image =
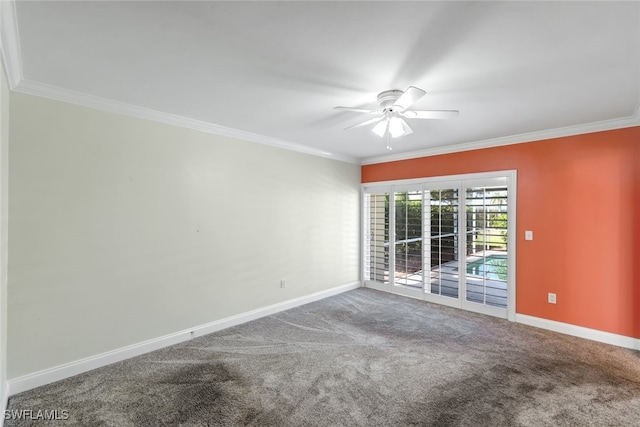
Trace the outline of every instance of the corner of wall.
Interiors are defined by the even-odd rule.
[[[14,0],[4,0],[0,2],[0,44],[2,52],[2,60],[4,67],[3,74],[9,88],[13,89],[19,84],[22,79],[22,61],[21,57],[16,14]]]
[[[8,150],[9,100],[10,92],[5,67],[0,64],[0,406],[0,410],[3,415],[7,407],[8,397],[7,368],[7,267],[8,197]],[[3,29],[3,50],[2,55],[6,62],[4,44],[6,38]],[[0,417],[0,427],[4,424],[4,417]],[[3,12],[6,8],[2,4]]]

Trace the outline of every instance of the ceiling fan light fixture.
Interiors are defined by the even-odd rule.
[[[413,131],[411,128],[404,119],[400,118],[400,121],[404,132],[403,136],[405,136],[409,135],[413,133]]]
[[[388,129],[391,136],[393,138],[401,137],[402,136],[406,133],[404,128],[402,119],[401,119],[397,117],[393,117],[389,120],[389,124]]]
[[[380,137],[384,136],[387,130],[387,126],[389,122],[387,120],[383,120],[379,122],[373,127],[372,131],[377,135]]]

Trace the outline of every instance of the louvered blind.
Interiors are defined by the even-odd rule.
[[[364,220],[365,224],[364,231],[365,235],[364,274],[366,280],[384,283],[388,283],[389,279],[389,192],[377,192],[375,193],[365,193],[365,216]]]

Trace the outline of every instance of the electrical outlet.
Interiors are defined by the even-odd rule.
[[[286,286],[286,279],[281,279],[280,283],[280,287],[283,288],[287,287]]]
[[[554,293],[548,293],[548,303],[555,304],[556,304],[556,294]]]
[[[526,231],[525,232],[525,240],[533,240],[533,231],[528,230]]]

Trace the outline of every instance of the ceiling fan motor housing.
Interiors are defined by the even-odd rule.
[[[393,112],[393,106],[398,99],[403,95],[404,91],[400,90],[389,90],[382,92],[377,96],[377,100],[381,108],[385,112]]]

